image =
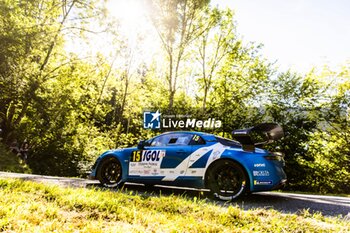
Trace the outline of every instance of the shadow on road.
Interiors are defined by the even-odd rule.
[[[305,210],[307,210],[311,213],[320,213],[325,216],[345,216],[350,213],[350,198],[323,196],[311,195],[293,194],[273,192],[268,192],[256,193],[244,196],[237,200],[230,202],[226,202],[214,199],[213,199],[208,191],[161,186],[147,186],[135,184],[125,184],[121,192],[131,193],[135,195],[152,196],[166,196],[175,195],[184,197],[190,199],[197,198],[223,206],[231,206],[229,205],[238,206],[245,210],[250,210],[259,208],[268,209],[273,209],[285,213],[301,213]],[[88,184],[87,187],[102,188],[102,186],[98,184]]]

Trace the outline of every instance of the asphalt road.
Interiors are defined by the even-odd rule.
[[[128,192],[132,191],[136,195],[151,195],[155,196],[166,195],[181,195],[189,198],[200,197],[221,206],[237,205],[243,209],[247,210],[259,208],[272,209],[285,213],[302,213],[303,210],[307,209],[310,213],[314,213],[318,212],[325,216],[340,216],[350,221],[350,198],[346,197],[315,195],[309,195],[289,193],[269,192],[264,192],[251,194],[232,202],[224,202],[210,199],[209,192],[202,190],[188,189],[160,186],[150,187],[146,187],[142,185],[134,184],[126,184],[123,189]],[[98,181],[94,181],[85,179],[56,177],[2,172],[0,172],[0,178],[16,178],[46,183],[56,184],[62,186],[81,187],[90,188],[92,187],[97,188],[101,187]]]

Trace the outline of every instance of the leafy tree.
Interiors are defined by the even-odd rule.
[[[84,92],[86,78],[90,73],[86,67],[90,65],[81,65],[76,57],[68,55],[63,51],[64,35],[75,30],[84,30],[83,21],[92,15],[95,10],[93,1],[83,2],[74,0],[70,1],[35,1],[6,1],[0,3],[0,22],[2,26],[0,30],[0,44],[2,57],[0,63],[0,85],[2,93],[0,100],[0,119],[2,136],[7,144],[18,138],[20,142],[25,139],[29,140],[32,152],[32,157],[39,165],[32,170],[38,172],[45,172],[45,169],[53,174],[58,171],[53,167],[49,168],[39,163],[58,158],[59,162],[69,163],[74,160],[72,156],[79,157],[82,147],[73,150],[68,148],[73,142],[74,129],[79,124],[79,120],[84,122],[88,115],[89,105],[80,105],[80,101],[93,92]],[[77,175],[76,166],[65,166]],[[81,25],[77,25],[76,21],[80,21]],[[85,100],[90,101],[89,96]]]
[[[65,54],[60,52],[63,44],[63,33],[70,25],[69,20],[73,10],[75,10],[77,15],[83,10],[87,11],[93,4],[91,1],[83,3],[75,0],[67,1],[41,1],[37,0],[29,1],[18,1],[10,0],[1,3],[0,8],[1,14],[0,19],[1,25],[0,52],[2,57],[0,60],[0,84],[3,92],[0,98],[1,110],[0,109],[1,125],[4,139],[9,144],[13,138],[16,138],[16,130],[19,126],[31,107],[36,101],[40,101],[37,94],[45,83],[56,77],[57,71],[69,63],[69,58],[65,59]]]
[[[213,91],[209,94],[208,108],[207,112],[212,114],[218,119],[223,119],[223,126],[222,131],[229,133],[234,129],[251,126],[257,123],[261,119],[259,110],[257,109],[263,104],[259,102],[260,93],[262,93],[264,89],[264,84],[267,79],[272,73],[271,64],[262,57],[258,52],[260,47],[253,44],[244,45],[241,41],[238,41],[227,57],[223,62],[222,66],[213,82]],[[224,134],[227,136],[231,134]]]
[[[310,139],[308,143],[308,150],[307,154],[312,160],[301,159],[300,163],[307,167],[310,171],[304,181],[310,190],[323,193],[348,193],[350,190],[350,149],[349,145],[350,127],[349,121],[350,91],[350,75],[349,62],[338,71],[333,71],[326,67],[317,78],[323,81],[325,86],[327,86],[327,91],[323,95],[322,107],[317,110],[318,124],[318,130],[310,135]]]
[[[178,80],[181,73],[181,68],[184,64],[186,59],[186,52],[193,40],[203,33],[203,29],[196,23],[201,14],[201,10],[210,2],[207,0],[179,0],[163,1],[155,0],[151,2],[151,18],[156,28],[166,54],[168,68],[167,69],[166,78],[168,86],[169,102],[168,110],[171,111],[173,107],[175,94],[178,86]]]
[[[200,71],[199,77],[197,80],[203,90],[202,111],[205,112],[209,91],[212,90],[215,76],[218,76],[218,72],[224,63],[223,61],[231,54],[235,53],[240,46],[241,43],[237,37],[236,30],[236,26],[234,23],[233,14],[232,10],[228,9],[224,11],[215,8],[211,9],[207,8],[203,11],[203,15],[199,20],[199,24],[203,31],[203,33],[198,37],[197,42],[194,47],[198,48],[194,52],[199,55],[195,56],[200,65]]]
[[[281,124],[285,132],[284,138],[272,146],[278,145],[278,150],[285,154],[286,164],[285,170],[289,178],[289,186],[291,189],[308,190],[309,188],[306,182],[312,170],[299,161],[304,160],[313,162],[314,158],[308,154],[308,144],[311,139],[311,134],[316,131],[318,124],[317,111],[321,103],[318,101],[324,90],[321,84],[318,80],[317,76],[312,72],[304,77],[298,74],[288,71],[278,75],[277,78],[271,78],[267,90],[268,105],[266,106],[265,119],[274,122]]]

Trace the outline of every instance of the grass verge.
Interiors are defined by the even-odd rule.
[[[300,215],[290,214],[282,214],[274,210],[258,209],[243,212],[238,206],[221,207],[203,200],[194,199],[190,200],[180,196],[171,196],[157,197],[105,190],[97,190],[78,188],[69,188],[11,179],[6,180],[0,179],[0,231],[21,232],[138,232],[350,232],[350,221],[343,220],[338,218],[327,218],[319,214],[311,214],[306,211]]]

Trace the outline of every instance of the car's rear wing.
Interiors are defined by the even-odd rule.
[[[282,127],[275,123],[263,123],[253,127],[245,129],[236,130],[232,131],[232,135],[234,139],[241,143],[242,147],[243,150],[248,151],[255,151],[255,146],[270,143],[275,141],[283,137],[284,133]]]

